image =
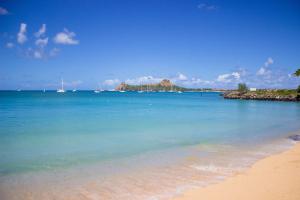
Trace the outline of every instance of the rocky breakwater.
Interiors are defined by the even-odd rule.
[[[223,96],[226,99],[236,99],[255,100],[259,100],[278,101],[300,101],[300,97],[295,90],[260,90],[256,91],[241,92],[237,91],[229,91],[224,93]]]

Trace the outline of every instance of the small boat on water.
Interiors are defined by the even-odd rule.
[[[142,83],[140,81],[140,91],[139,89],[138,93],[143,93],[144,92],[142,88]]]
[[[62,78],[61,81],[61,88],[56,91],[59,93],[64,93],[65,92],[64,87],[64,82]]]
[[[127,92],[123,90],[122,90],[118,91],[122,93]]]
[[[103,91],[98,83],[98,87],[95,91],[94,89],[94,93],[99,93]]]

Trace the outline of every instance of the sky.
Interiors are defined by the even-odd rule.
[[[65,82],[66,89],[94,89],[98,87],[105,89],[111,89],[122,82],[133,84],[156,83],[166,78],[181,86],[196,88],[235,88],[238,83],[246,83],[248,87],[265,88],[296,88],[300,83],[300,79],[292,75],[300,66],[300,0],[254,0],[250,1],[228,0],[212,0],[208,1],[194,0],[56,0],[47,1],[23,0],[0,0],[0,89],[21,89],[25,90],[40,89],[55,89],[59,88],[61,77]]]

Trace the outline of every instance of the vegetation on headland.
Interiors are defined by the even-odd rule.
[[[237,90],[225,92],[223,95],[225,99],[240,99],[259,100],[263,100],[282,101],[300,101],[299,94],[299,87],[296,91],[296,89],[261,89],[249,90],[246,84],[240,83],[238,86]]]
[[[115,88],[115,90],[120,91],[162,91],[183,91],[181,92],[188,91],[213,91],[213,89],[207,88],[187,88],[175,85],[170,80],[166,79],[165,79],[161,81],[161,82],[153,84],[149,84],[133,85],[127,84],[123,82]]]
[[[245,83],[239,83],[238,86],[238,90],[240,93],[244,93],[248,91],[248,88]]]
[[[287,101],[299,101],[300,99],[296,97],[298,97],[297,90],[287,89],[259,89],[255,91],[247,91],[242,93],[237,90],[238,91],[235,91],[225,92],[223,96],[227,99],[240,99],[259,100],[268,100]]]
[[[286,101],[300,101],[300,84],[297,89],[259,89],[249,90],[245,83],[239,83],[238,86],[237,90],[225,92],[223,95],[225,99],[240,99],[261,100],[267,100]],[[300,69],[298,69],[294,74],[295,76],[300,77]]]
[[[300,77],[300,69],[296,70],[296,72],[294,74],[295,76]]]

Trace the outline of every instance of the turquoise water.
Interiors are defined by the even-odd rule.
[[[74,166],[87,165],[109,160],[121,159],[157,150],[161,151],[191,146],[199,144],[209,144],[251,147],[271,140],[285,137],[288,132],[300,129],[300,104],[291,102],[278,102],[231,100],[225,100],[217,93],[168,93],[104,92],[97,94],[90,91],[69,92],[62,94],[54,92],[27,91],[21,92],[7,92],[1,91],[0,96],[0,176],[29,172],[70,168]]]
[[[300,103],[235,100],[225,100],[217,93],[212,92],[202,93],[165,93],[109,92],[95,93],[91,91],[68,92],[64,93],[33,91],[16,92],[10,91],[0,91],[0,199],[7,200],[31,199],[60,200],[70,199],[75,200],[91,199],[124,200],[168,199],[190,187],[206,185],[220,180],[244,169],[262,157],[284,150],[290,146],[291,141],[286,139],[289,134],[300,129]]]

